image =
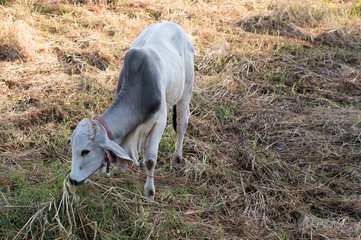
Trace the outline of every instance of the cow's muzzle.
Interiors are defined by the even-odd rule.
[[[70,184],[75,185],[73,186],[78,186],[83,184],[84,182],[85,181],[79,182],[69,177],[69,180]]]

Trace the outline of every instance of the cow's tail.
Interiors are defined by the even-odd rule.
[[[177,118],[176,105],[174,105],[173,108],[173,127],[175,131],[176,133],[177,131]]]

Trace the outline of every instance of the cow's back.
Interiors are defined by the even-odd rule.
[[[165,21],[164,22],[156,23],[149,26],[145,28],[133,43],[131,48],[151,47],[157,50],[161,53],[168,51],[172,51],[176,50],[182,57],[184,55],[184,51],[193,51],[193,45],[190,39],[183,29],[178,25],[174,23]],[[166,48],[163,47],[166,46]]]
[[[173,106],[182,96],[184,87],[193,83],[193,73],[194,61],[193,56],[194,52],[193,45],[190,39],[183,29],[177,24],[169,22],[159,22],[151,25],[144,29],[132,45],[131,48],[150,48],[156,52],[159,57],[154,57],[154,61],[160,61],[156,63],[164,74],[162,79],[160,79],[161,83],[164,87],[167,106]]]

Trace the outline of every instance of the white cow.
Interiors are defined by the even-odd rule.
[[[70,183],[77,185],[87,182],[90,176],[99,171],[104,172],[109,166],[116,166],[123,171],[129,167],[138,164],[139,154],[143,152],[143,160],[147,175],[153,176],[158,154],[158,147],[167,121],[167,109],[173,106],[174,114],[173,123],[178,136],[174,155],[171,165],[173,166],[182,160],[182,143],[188,122],[189,112],[189,105],[192,93],[194,78],[194,48],[190,39],[179,25],[169,22],[161,22],[149,26],[143,30],[126,54],[118,79],[115,99],[100,117],[94,120],[84,119],[78,124],[71,137],[72,155],[72,168],[69,178]],[[147,198],[153,200],[155,192],[154,181],[153,177],[147,177],[144,193]]]

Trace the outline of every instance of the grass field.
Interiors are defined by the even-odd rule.
[[[0,239],[361,239],[361,1],[323,0],[288,1],[210,0],[186,1],[134,0],[0,0]],[[165,20],[177,23],[190,35],[195,47],[195,87],[191,104],[192,113],[185,139],[183,170],[165,179],[157,179],[155,202],[150,205],[142,195],[145,178],[133,172],[113,173],[111,179],[101,175],[94,176],[88,184],[77,188],[70,186],[67,180],[71,163],[71,150],[67,138],[81,119],[95,117],[104,111],[114,98],[117,75],[126,52],[142,29],[152,23]],[[172,156],[176,139],[170,120],[161,142],[156,175],[169,174],[169,161]]]

